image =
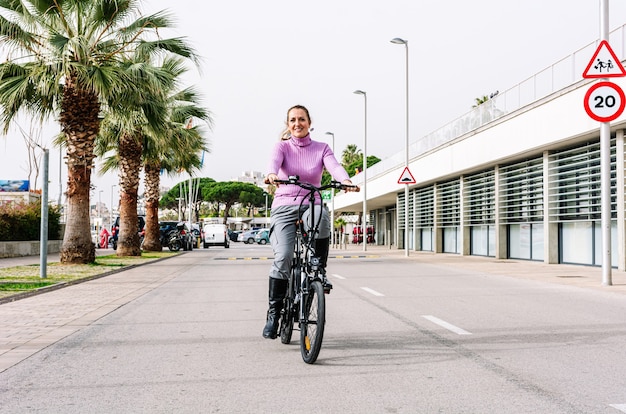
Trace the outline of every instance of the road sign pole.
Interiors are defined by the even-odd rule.
[[[611,262],[611,185],[610,146],[611,139],[610,122],[603,122],[600,128],[600,149],[601,157],[600,161],[601,167],[601,215],[602,239],[602,247],[603,251],[602,260],[602,284],[606,286],[612,285]]]
[[[600,133],[601,173],[601,203],[602,205],[601,216],[603,259],[602,264],[602,284],[606,286],[612,285],[611,262],[611,194],[610,147],[610,121],[601,123]],[[600,29],[602,41],[608,41],[609,35],[609,0],[601,0],[600,11]]]

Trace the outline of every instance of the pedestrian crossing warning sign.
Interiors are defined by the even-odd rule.
[[[602,40],[586,68],[583,74],[583,78],[598,78],[621,77],[626,76],[626,71],[607,41]]]
[[[405,167],[399,179],[398,180],[398,184],[416,184],[416,182],[407,165],[407,167]]]

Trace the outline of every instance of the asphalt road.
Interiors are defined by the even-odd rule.
[[[261,337],[265,316],[270,247],[233,243],[230,248],[197,249],[182,256],[122,272],[117,283],[149,275],[160,281],[72,333],[0,373],[0,413],[458,413],[626,413],[626,295],[508,276],[503,263],[502,276],[470,267],[430,263],[418,257],[376,254],[331,259],[330,270],[335,288],[327,298],[327,322],[322,350],[315,365],[307,365],[300,358],[298,332],[289,346]],[[89,286],[106,294],[106,277]],[[24,301],[43,301],[47,294]]]

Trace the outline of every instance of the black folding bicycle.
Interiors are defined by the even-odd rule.
[[[359,191],[359,187],[355,185],[347,185],[334,181],[327,185],[317,187],[307,183],[300,182],[298,176],[291,176],[286,180],[275,180],[277,184],[297,185],[307,192],[300,206],[300,212],[307,211],[302,208],[305,202],[308,204],[308,217],[304,218],[301,212],[296,223],[296,238],[287,294],[281,311],[279,332],[282,344],[287,344],[291,342],[294,325],[298,324],[300,332],[300,344],[301,354],[304,362],[311,364],[315,362],[319,354],[323,338],[325,322],[325,298],[320,263],[320,257],[316,256],[315,249],[315,241],[318,237],[322,211],[320,210],[317,218],[315,209],[316,193],[321,200],[321,191],[328,189],[335,189]]]

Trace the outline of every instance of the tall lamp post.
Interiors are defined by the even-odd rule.
[[[409,56],[408,41],[400,38],[393,38],[390,43],[397,44],[404,44],[406,53],[405,66],[405,80],[406,98],[405,103],[406,115],[406,124],[405,131],[406,135],[405,142],[405,168],[408,168],[409,164]],[[405,251],[405,256],[409,256],[409,184],[405,184],[405,235],[404,239]]]
[[[110,219],[109,226],[111,227],[113,224],[113,193],[114,195],[113,191],[114,187],[117,187],[116,183],[111,186],[110,210],[109,219]]]
[[[363,162],[363,207],[362,220],[363,242],[363,251],[367,251],[367,95],[365,91],[357,90],[352,93],[364,96],[364,139]]]
[[[98,235],[101,230],[102,224],[102,214],[101,207],[102,205],[101,200],[101,196],[104,190],[99,190],[98,205],[98,210],[97,208],[98,214],[99,226],[97,230],[98,230]]]
[[[334,194],[335,192],[333,188],[331,191],[331,243],[334,247],[335,243],[335,226],[334,221],[335,223],[334,212],[335,208],[334,207]],[[332,149],[334,155],[335,149],[335,137],[333,132],[325,132],[325,135],[329,135],[332,136]]]
[[[265,202],[265,217],[267,220],[268,216],[268,193],[266,192],[264,192]],[[265,224],[267,225],[267,221]]]

